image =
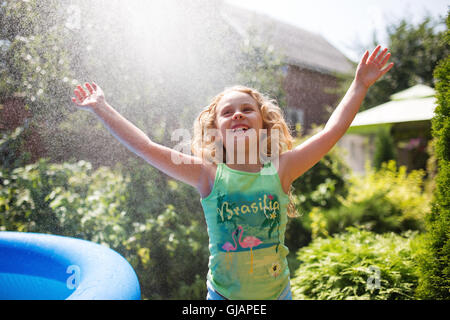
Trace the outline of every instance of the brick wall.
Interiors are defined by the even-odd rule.
[[[333,111],[338,103],[339,95],[327,92],[327,90],[336,88],[337,84],[337,79],[333,76],[290,65],[288,69],[284,83],[284,87],[287,95],[287,107],[302,109],[304,113],[304,126],[302,130],[303,134],[311,129],[311,124],[325,124],[331,115],[326,109],[327,106],[331,106]]]
[[[10,133],[20,126],[27,127],[28,120],[32,116],[30,111],[26,109],[22,97],[13,97],[11,98],[6,98],[0,102],[0,134]],[[45,150],[40,137],[35,128],[26,129],[26,136],[24,136],[24,151],[31,153],[31,157],[30,162],[32,163],[45,156]]]

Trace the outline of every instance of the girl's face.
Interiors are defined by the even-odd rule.
[[[258,142],[258,134],[263,125],[262,116],[257,103],[250,95],[239,91],[233,91],[224,95],[219,102],[216,108],[216,116],[215,123],[225,147],[226,143],[227,131],[229,137],[235,137],[239,139],[247,134],[255,134],[256,139]]]

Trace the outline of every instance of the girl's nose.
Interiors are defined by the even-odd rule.
[[[242,119],[244,118],[244,115],[240,112],[238,112],[234,114],[232,118],[233,120]]]

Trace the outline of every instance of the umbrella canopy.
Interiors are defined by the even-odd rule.
[[[350,127],[355,129],[358,127],[374,125],[388,124],[404,122],[430,120],[434,115],[434,110],[436,107],[436,99],[434,96],[435,92],[434,89],[424,85],[417,85],[415,86],[395,94],[391,96],[391,101],[361,112],[356,115],[355,118]]]

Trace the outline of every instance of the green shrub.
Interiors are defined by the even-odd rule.
[[[207,230],[199,195],[196,189],[188,185],[168,178],[165,174],[144,162],[140,160],[129,159],[124,168],[130,180],[127,186],[126,196],[126,205],[132,228],[126,250],[124,254],[134,267],[140,278],[143,299],[204,299],[206,295],[206,276],[208,269],[208,259],[209,255]]]
[[[93,172],[90,164],[83,161],[73,164],[51,164],[42,158],[39,162],[14,169],[9,173],[2,170],[0,178],[0,226],[2,230],[14,231],[48,233],[81,238],[110,246],[117,249],[126,239],[126,228],[129,223],[124,206],[124,192],[127,180],[104,166]]]
[[[209,254],[207,233],[205,231],[205,225],[192,219],[189,225],[182,223],[183,218],[176,210],[174,206],[169,204],[164,212],[154,218],[150,218],[144,223],[133,222],[134,232],[127,245],[126,255],[134,267],[141,280],[141,289],[144,299],[204,299],[206,295],[206,279],[208,259]]]
[[[351,227],[344,233],[331,237],[315,239],[309,246],[300,249],[297,254],[300,264],[292,281],[292,291],[294,299],[328,299],[332,300],[359,299],[381,300],[388,299],[413,299],[417,280],[416,267],[414,259],[415,255],[418,250],[419,238],[416,233],[410,231],[402,235],[392,233],[381,235]]]
[[[3,170],[11,170],[18,167],[25,165],[31,158],[31,153],[23,151],[26,139],[30,131],[26,128],[22,127],[17,127],[14,131],[1,134],[0,137],[0,160],[1,166]]]
[[[147,299],[204,299],[206,295],[206,278],[208,258],[208,237],[204,220],[199,219],[201,212],[193,208],[193,201],[198,202],[199,197],[193,197],[191,187],[173,181],[159,178],[148,165],[147,170],[135,167],[134,175],[123,174],[123,168],[117,167],[115,171],[105,167],[101,167],[94,171],[90,163],[83,161],[76,163],[51,164],[42,158],[39,162],[12,170],[0,170],[0,230],[57,234],[90,240],[108,246],[122,254],[131,264],[137,273],[141,286],[142,298]]]
[[[420,278],[417,296],[423,299],[450,299],[450,187],[450,109],[449,105],[450,97],[450,86],[449,82],[450,68],[450,56],[443,59],[435,70],[434,75],[437,80],[436,85],[436,90],[437,106],[435,110],[435,115],[432,120],[432,132],[435,142],[435,149],[438,166],[438,173],[436,177],[436,187],[434,191],[432,203],[432,209],[426,220],[427,232],[425,249],[420,257]],[[446,45],[450,44],[450,14],[447,17],[447,30],[445,40]]]
[[[295,271],[295,253],[300,247],[308,245],[311,240],[311,220],[307,213],[311,211],[314,207],[331,208],[340,205],[338,197],[345,197],[349,191],[345,177],[350,171],[341,157],[338,147],[335,147],[315,165],[292,183],[295,204],[300,216],[300,218],[290,219],[286,229],[285,242],[291,252],[290,256],[292,264],[290,262],[291,269]],[[307,139],[307,136],[302,139]]]
[[[375,150],[373,158],[373,165],[376,169],[380,169],[383,162],[388,162],[386,161],[392,160],[396,158],[396,154],[394,141],[390,133],[390,128],[380,127],[376,134],[375,145]]]
[[[338,147],[334,147],[331,151],[324,156],[321,160],[292,183],[293,189],[293,193],[296,197],[298,210],[300,214],[309,212],[314,207],[319,206],[325,208],[331,208],[340,205],[339,201],[339,197],[345,197],[348,192],[346,177],[350,172],[350,170],[341,157]]]
[[[349,192],[347,198],[339,197],[341,206],[327,210],[317,207],[310,212],[310,219],[315,222],[312,226],[313,237],[321,235],[330,235],[342,232],[349,226],[361,226],[368,230],[378,233],[391,232],[402,232],[408,230],[417,230],[422,231],[424,228],[423,223],[426,213],[430,211],[430,195],[422,190],[424,185],[423,178],[424,170],[411,171],[408,175],[406,171],[406,167],[402,166],[397,170],[395,161],[391,160],[387,163],[383,163],[381,169],[377,171],[367,166],[367,173],[364,177],[354,176],[350,179]]]

